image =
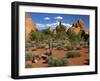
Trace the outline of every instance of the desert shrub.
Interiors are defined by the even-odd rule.
[[[32,60],[33,56],[34,55],[28,52],[26,52],[25,55],[25,60],[27,61]]]
[[[31,41],[31,44],[35,44],[37,42],[35,41]]]
[[[29,35],[30,35],[30,40],[33,41],[42,41],[44,38],[44,34],[41,32],[36,31],[35,33],[35,31],[31,31]]]
[[[64,31],[60,32],[57,32],[56,38],[59,39],[63,40],[64,39],[66,38],[66,32],[62,32]]]
[[[77,47],[76,45],[76,50],[80,50],[82,48],[79,44]]]
[[[51,50],[50,52],[46,52],[45,55],[49,56],[53,55],[52,54]]]
[[[85,42],[83,41],[81,41],[80,44],[80,46],[84,46]]]
[[[56,48],[57,47],[57,43],[53,43],[53,47]]]
[[[40,48],[45,48],[45,44],[40,43],[39,47],[40,45]]]
[[[40,58],[40,55],[34,54],[33,58]]]
[[[41,56],[40,58],[40,55],[34,54],[33,53],[32,60],[31,59],[32,63],[35,63],[35,59],[40,60]]]
[[[76,47],[78,44],[79,46],[81,42],[85,40],[84,39],[81,34],[82,33],[78,33],[78,34],[74,32],[67,32],[68,35],[68,39],[71,46]]]
[[[25,48],[25,51],[29,51],[29,48]]]
[[[25,48],[31,47],[30,43],[25,43]]]
[[[41,58],[46,61],[42,62],[44,63],[48,63],[49,56],[45,55],[42,55]]]
[[[51,30],[50,32],[50,27],[48,28],[43,30],[43,33],[46,35],[50,35],[51,37],[53,33],[52,32]]]
[[[66,50],[73,50],[75,48],[73,46],[69,45],[65,47],[68,49]]]
[[[67,58],[80,57],[80,52],[79,51],[71,50],[73,51],[69,51],[65,54]]]
[[[44,54],[40,56],[42,57],[41,58],[45,60],[48,59],[48,56]]]
[[[32,68],[33,66],[32,65],[28,63],[29,64],[25,64],[25,68]]]
[[[33,53],[26,52],[25,55],[25,59],[26,61],[30,61],[34,59],[35,58],[40,58],[40,56],[36,54],[31,54]]]
[[[82,48],[80,47],[76,47],[76,50],[80,50]]]
[[[55,60],[53,59],[54,60],[50,59],[48,61],[48,66],[51,67],[55,66]]]
[[[64,45],[60,43],[59,42],[56,48],[59,50],[64,50]]]
[[[44,47],[45,49],[49,49],[49,45],[45,45]]]
[[[64,66],[68,66],[69,65],[69,61],[64,58],[59,58],[53,57],[49,59],[48,62],[48,66],[51,67]]]
[[[85,44],[84,43],[83,48],[89,48],[89,45],[87,44]]]
[[[34,47],[33,46],[32,51],[34,51],[38,48]]]

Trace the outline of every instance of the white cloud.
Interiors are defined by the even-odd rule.
[[[72,25],[71,25],[67,23],[62,23],[63,25],[67,27],[68,30]]]
[[[50,23],[45,25],[48,26],[54,28],[57,26],[57,23]]]
[[[45,17],[44,20],[50,20],[50,18],[49,17]]]
[[[38,29],[41,30],[45,29],[49,27],[52,27],[50,28],[55,29],[58,24],[59,23],[49,23],[47,24],[37,24]],[[65,27],[66,25],[66,29],[68,29],[73,25],[71,25],[67,23],[62,23]]]
[[[41,30],[45,29],[47,27],[43,24],[37,23],[39,24],[36,24],[38,29]]]
[[[48,27],[52,27],[53,30],[57,25],[57,23],[55,23],[43,24],[37,23],[39,24],[36,24],[38,29],[41,30],[48,28]]]
[[[58,16],[53,19],[61,20],[64,18],[60,16]]]

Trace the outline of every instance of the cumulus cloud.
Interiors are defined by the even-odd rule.
[[[50,20],[50,18],[49,17],[45,17],[44,20]]]
[[[37,23],[39,24],[35,24],[37,25],[37,29],[40,30],[42,30],[46,28],[47,27],[43,24]]]
[[[57,23],[50,23],[45,25],[48,27],[52,27],[52,29],[55,29],[57,25]]]
[[[58,16],[53,19],[61,20],[64,18],[60,16]]]
[[[57,25],[57,23],[55,23],[43,24],[37,23],[39,24],[36,24],[38,29],[41,30],[45,29],[49,27],[51,27],[53,30]]]
[[[59,23],[49,23],[47,24],[37,24],[38,29],[41,30],[45,29],[49,27],[52,27],[50,28],[55,29],[58,24]],[[62,23],[65,27],[66,25],[66,29],[68,29],[73,25],[71,25],[67,23]]]
[[[67,23],[62,23],[63,25],[67,27],[68,30],[72,25],[71,25]]]

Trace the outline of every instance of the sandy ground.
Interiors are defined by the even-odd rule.
[[[68,60],[70,64],[70,66],[74,66],[83,65],[88,65],[89,63],[89,55],[88,48],[81,48],[83,49],[79,50],[81,52],[81,56],[79,57],[72,58],[68,58]],[[45,61],[42,59],[40,59],[37,63],[33,63],[30,61],[26,61],[26,63],[32,64],[33,67],[46,67],[49,65],[47,64],[42,63]],[[52,50],[53,56],[60,57],[64,57],[66,52],[68,51],[60,50],[54,49]],[[50,50],[42,49],[38,49],[35,51],[30,51],[34,54],[40,54],[38,55],[46,53],[46,52]]]

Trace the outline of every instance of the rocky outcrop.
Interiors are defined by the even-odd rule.
[[[33,23],[31,18],[27,12],[25,14],[25,39],[28,40],[29,40],[29,34],[31,31],[35,31],[37,28],[35,23]]]
[[[85,34],[89,34],[89,32],[87,28],[85,26],[84,28],[84,23],[80,18],[77,22],[72,25],[73,26],[69,28],[68,31],[69,32],[75,32],[77,34],[80,32],[84,32]]]

